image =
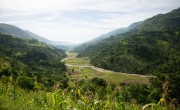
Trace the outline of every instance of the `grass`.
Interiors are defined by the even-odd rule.
[[[86,67],[82,69],[83,68],[74,67],[69,67],[69,71],[73,70],[71,69],[74,68],[75,71],[69,75],[67,75],[71,78],[69,79],[77,80],[86,79],[87,76],[87,79],[91,79],[96,77],[105,79],[106,80],[108,84],[115,84],[117,85],[123,82],[128,83],[134,83],[145,84],[149,84],[149,78],[147,77],[142,77],[134,75],[121,74],[117,73],[105,72],[101,72],[91,69],[93,68],[87,67]]]
[[[68,52],[67,55],[68,58],[75,57],[77,54],[78,53],[72,52]]]
[[[114,96],[114,93],[116,93],[116,91],[107,92],[106,95],[106,99],[104,100],[99,99],[98,95],[97,94],[92,92],[88,92],[88,90],[85,94],[77,85],[74,89],[69,90],[55,89],[55,90],[51,92],[39,91],[29,91],[22,89],[18,87],[16,88],[15,95],[16,98],[14,99],[13,87],[11,83],[9,81],[8,83],[8,87],[7,84],[3,84],[0,79],[0,110],[142,110],[169,110],[169,106],[168,104],[164,106],[164,102],[165,98],[161,98],[164,99],[158,103],[159,104],[153,103],[147,104],[143,106],[132,101],[133,102],[125,102],[123,97],[120,93],[119,96]],[[176,110],[177,109],[172,106],[170,107],[171,108],[170,110]],[[179,108],[178,107],[177,110],[179,110]]]
[[[80,89],[73,89],[69,91],[58,89],[53,92],[35,91],[27,91],[22,89],[18,87],[16,89],[16,98],[17,99],[13,100],[13,89],[12,85],[9,85],[7,90],[4,88],[6,88],[5,84],[1,83],[1,80],[0,82],[0,110],[101,110],[128,110],[138,110],[143,107],[142,106],[137,104],[127,103],[123,101],[123,98],[120,102],[119,100],[115,98],[114,100],[106,99],[108,100],[100,100],[96,94],[84,95]]]
[[[77,53],[73,52],[68,52],[67,55],[67,59],[64,60],[65,63],[69,65],[81,65],[82,66],[83,65],[90,66],[90,59],[86,57],[82,58],[77,58],[76,55],[77,57]]]
[[[73,65],[81,65],[84,66],[82,65],[90,66],[91,64],[90,65],[90,60],[87,58],[69,58],[71,59],[67,59],[65,62],[66,64]]]
[[[124,74],[124,73],[108,71],[99,71],[87,66],[89,66],[92,64],[88,63],[91,61],[87,58],[77,58],[76,56],[77,54],[73,52],[69,52],[68,55],[69,59],[65,60],[65,63],[71,66],[68,66],[68,75],[71,80],[72,81],[76,80],[78,81],[82,79],[87,79],[85,78],[91,79],[96,77],[105,79],[106,80],[108,84],[115,84],[117,85],[123,82],[128,83],[134,83],[145,84],[149,84],[149,77],[143,77],[139,75]],[[72,83],[74,82],[70,82],[70,85],[74,84]],[[72,69],[74,69],[74,72],[72,72]],[[76,66],[73,66],[74,65]]]

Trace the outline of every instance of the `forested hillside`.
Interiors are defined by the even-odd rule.
[[[147,19],[138,26],[134,29],[136,30],[140,30],[139,31],[145,30],[150,31],[148,30],[156,31],[160,30],[161,31],[175,28],[180,27],[180,8],[176,9],[166,14],[159,14],[155,16],[154,16],[151,18]]]
[[[23,39],[11,36],[11,35],[0,34],[0,77],[11,76],[16,79],[17,78],[19,78],[20,84],[23,88],[28,89],[34,89],[36,88],[43,89],[45,85],[49,91],[55,83],[59,83],[62,87],[66,87],[67,85],[67,81],[65,73],[66,69],[65,65],[61,62],[61,58],[62,59],[66,56],[64,51],[55,48],[46,44],[40,42],[34,39],[29,40],[27,39]],[[33,82],[37,82],[35,86]]]
[[[133,29],[142,23],[140,22],[136,22],[134,23],[133,23],[129,26],[125,28],[120,28],[115,30],[102,35],[96,38],[84,43],[79,45],[80,46],[78,46],[73,49],[77,52],[80,52],[86,50],[89,46],[94,45],[102,41],[111,37],[112,36],[118,36],[120,34],[125,33],[132,29]]]
[[[22,38],[31,39],[35,39],[41,42],[44,42],[49,44],[52,42],[50,41],[49,40],[45,38],[35,34],[29,31],[21,29],[18,27],[11,25],[3,23],[0,23],[0,33],[11,35]]]
[[[133,29],[123,34],[120,34],[116,36],[112,36],[111,38],[103,40],[97,44],[88,46],[84,51],[79,51],[79,56],[86,56],[91,59],[91,63],[96,66],[111,70],[125,72],[129,73],[146,74],[154,73],[158,72],[163,73],[179,73],[180,71],[180,15],[180,9],[176,9],[169,13],[155,16],[144,21],[139,25]]]
[[[58,44],[45,38],[31,32],[26,30],[24,30],[16,26],[8,24],[2,23],[0,23],[0,33],[1,33],[14,36],[25,39],[35,39],[41,42],[46,43],[55,47],[61,49],[65,51],[71,48],[72,47],[67,46],[69,45],[64,45],[60,43],[58,43]]]

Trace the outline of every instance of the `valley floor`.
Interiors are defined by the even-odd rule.
[[[136,83],[145,84],[149,84],[149,77],[153,77],[152,76],[148,76],[135,74],[131,74],[118,72],[111,71],[96,67],[90,64],[90,60],[87,58],[86,57],[82,58],[77,58],[77,53],[72,52],[68,52],[67,54],[67,58],[63,59],[63,60],[68,68],[67,76],[68,75],[70,77],[71,81],[78,80],[76,81],[83,79],[91,79],[96,77],[105,79],[109,84],[117,84],[115,85],[122,83]]]

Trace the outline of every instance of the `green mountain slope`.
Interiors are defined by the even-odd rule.
[[[133,29],[123,34],[118,35],[102,41],[97,44],[89,46],[83,51],[79,51],[79,56],[87,56],[91,59],[91,63],[96,66],[111,70],[124,72],[133,73],[144,74],[157,72],[168,73],[174,73],[180,71],[180,34],[180,9],[176,9],[169,13],[155,16],[144,21],[139,25]]]
[[[24,30],[16,26],[3,23],[0,23],[0,33],[1,33],[14,36],[21,38],[30,39],[35,39],[41,42],[42,42],[46,43],[55,47],[66,51],[67,50],[71,48],[72,47],[67,46],[69,45],[64,45],[60,43],[58,44],[54,43],[54,42],[47,39],[31,32],[26,30]]]
[[[162,30],[160,31],[170,29],[178,27],[180,27],[180,8],[179,8],[177,9],[176,9],[166,14],[160,14],[148,19],[143,22],[138,26],[137,26],[135,30],[141,30],[139,31],[146,30],[151,30],[153,31]]]
[[[0,76],[4,76],[2,75],[8,76],[10,75],[19,77],[22,76],[26,76],[32,78],[38,82],[43,88],[43,85],[47,87],[47,86],[51,87],[56,82],[66,81],[66,77],[65,73],[66,69],[65,65],[60,61],[66,56],[64,52],[64,51],[55,48],[44,43],[42,43],[36,40],[32,39],[31,40],[18,38],[19,37],[14,37],[10,35],[0,34]],[[67,85],[63,85],[63,87],[65,86]]]
[[[49,40],[45,38],[35,34],[26,30],[23,30],[18,27],[11,25],[3,23],[0,23],[0,33],[11,35],[16,36],[21,38],[34,39],[38,40],[38,41],[50,44],[52,42],[50,41]]]
[[[100,36],[90,41],[91,42],[99,42],[112,36],[116,36],[116,35],[124,33],[130,30],[135,28],[136,27],[142,23],[140,22],[137,22],[133,23],[129,26],[125,28],[120,28],[110,32],[106,34]]]
[[[102,35],[96,38],[89,41],[78,46],[74,48],[75,51],[80,52],[84,50],[88,47],[92,45],[96,44],[106,39],[111,37],[112,36],[118,36],[116,35],[121,34],[127,32],[132,29],[133,29],[142,23],[140,22],[136,22],[134,23],[133,23],[129,26],[125,28],[120,28],[115,30]]]

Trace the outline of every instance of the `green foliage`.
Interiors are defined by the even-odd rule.
[[[33,79],[29,77],[24,76],[20,76],[17,80],[18,81],[18,85],[24,89],[31,90],[33,90],[35,86],[34,83]]]
[[[98,37],[87,42],[82,44],[79,46],[75,48],[74,47],[74,51],[79,52],[83,51],[90,46],[94,46],[93,45],[98,43],[104,40],[113,36],[118,36],[116,35],[121,34],[127,32],[132,29],[133,29],[142,23],[140,22],[136,22],[134,23],[133,23],[129,26],[125,28],[120,28],[115,30],[102,35]]]
[[[91,64],[95,65],[95,66],[115,71],[140,74],[151,74],[156,75],[150,81],[151,85],[143,85],[135,84],[125,85],[121,88],[125,101],[130,101],[128,102],[134,101],[138,103],[147,103],[154,102],[146,105],[142,109],[147,109],[150,105],[152,110],[153,109],[161,110],[166,109],[171,109],[179,104],[179,91],[180,84],[178,83],[180,79],[179,80],[180,68],[180,33],[180,8],[169,13],[165,14],[158,15],[144,21],[139,25],[133,29],[123,34],[116,35],[97,43],[97,44],[88,45],[85,49],[80,47],[75,51],[79,52],[79,57],[89,57],[91,61]]]
[[[178,51],[179,49],[179,35],[174,34],[180,30],[178,29],[174,29],[174,30],[162,32],[143,32],[136,34],[134,34],[128,37],[121,39],[123,38],[112,38],[107,41],[102,42],[94,46],[91,46],[86,50],[80,53],[79,52],[79,56],[87,56],[91,59],[91,63],[95,65],[96,66],[115,71],[119,71],[123,72],[134,73],[142,74],[151,73],[155,71],[157,71],[165,73],[170,73],[174,72],[179,71],[179,58],[180,52]],[[116,41],[120,41],[114,43],[112,39],[116,39]],[[166,42],[167,43],[162,43],[162,42]]]
[[[91,63],[96,66],[99,67],[115,71],[125,72],[129,73],[144,74],[160,72],[163,73],[175,73],[180,71],[180,66],[179,68],[180,62],[180,44],[180,18],[179,14],[180,8],[169,13],[163,15],[159,15],[151,18],[144,21],[139,25],[133,29],[123,34],[120,34],[109,38],[102,41],[97,44],[91,45],[86,48],[82,50],[78,50],[79,54],[78,57],[88,57],[91,59]]]
[[[45,38],[30,32],[26,30],[23,30],[18,27],[11,25],[3,23],[0,23],[0,33],[7,34],[8,35],[12,35],[20,38],[27,39],[37,39],[35,40],[32,40],[32,44],[34,42],[36,42],[36,40],[40,41],[40,42],[44,42],[50,44],[51,40],[50,42],[49,40]]]
[[[166,94],[165,94],[167,99],[166,100],[170,102],[174,101],[172,100],[177,100],[179,104],[180,98],[179,92],[180,90],[180,85],[179,81],[180,79],[180,75],[179,73],[175,73],[173,74],[157,74],[157,77],[153,78],[150,80],[151,84],[151,90],[152,88],[151,92],[150,97],[151,95],[151,99],[157,100],[162,97],[163,94],[165,90],[163,89],[167,89],[166,90]],[[164,85],[163,84],[166,82],[166,85]],[[166,88],[164,87],[166,86]]]
[[[141,22],[143,23],[136,28],[138,30],[163,30],[170,29],[178,27],[180,27],[180,21],[179,23],[180,15],[180,8],[176,9],[166,14],[159,14],[151,18],[145,20],[145,22]]]
[[[92,83],[98,86],[106,87],[107,85],[106,81],[104,79],[98,78],[93,78],[91,81]]]
[[[32,110],[44,109],[63,110],[67,109],[88,110],[96,109],[105,110],[138,110],[142,109],[145,110],[149,110],[149,105],[152,109],[159,110],[170,109],[174,108],[175,110],[175,105],[171,104],[171,106],[166,100],[164,96],[156,105],[156,103],[152,103],[148,104],[143,107],[136,102],[145,103],[147,103],[146,100],[147,95],[149,92],[148,86],[144,85],[132,84],[134,85],[116,87],[114,90],[109,86],[104,87],[100,86],[96,88],[97,85],[95,85],[90,81],[92,80],[83,80],[79,82],[77,86],[63,90],[62,89],[58,89],[55,91],[50,92],[40,91],[26,91],[18,87],[17,87],[15,91],[17,93],[15,94],[16,98],[17,99],[13,100],[14,95],[13,94],[14,90],[12,84],[8,84],[8,89],[6,89],[6,85],[5,83],[1,83],[1,79],[0,82],[0,109],[15,110],[25,110],[23,109]],[[90,86],[95,89],[94,90],[88,89],[83,89],[84,84],[85,85],[93,85],[95,86]],[[30,79],[26,77],[25,79]]]
[[[133,84],[130,85],[126,87],[125,88],[124,92],[123,93],[126,100],[126,101],[130,101],[130,99],[134,99],[139,103],[144,103],[142,104],[148,103],[147,95],[148,96],[149,95],[149,91],[150,91],[148,87],[146,86],[148,85]]]
[[[63,88],[67,87],[67,83],[68,79],[67,79],[65,74],[66,68],[65,64],[60,61],[66,56],[64,52],[64,51],[55,48],[46,44],[39,42],[36,40],[27,40],[14,37],[10,35],[8,35],[0,34],[0,77],[4,75],[7,76],[12,76],[16,79],[19,76],[24,76],[32,78],[35,78],[37,82],[37,85],[42,85],[42,84],[47,87],[48,85],[51,89],[56,82],[61,83],[61,87]],[[42,87],[44,86],[40,86],[38,87]]]

